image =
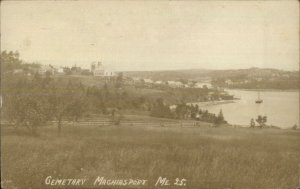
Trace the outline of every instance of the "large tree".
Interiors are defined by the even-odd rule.
[[[22,61],[19,58],[19,52],[17,51],[13,52],[13,51],[6,52],[8,51],[2,51],[1,54],[1,76],[3,73],[7,73],[15,69],[17,69],[21,68]]]
[[[265,125],[267,121],[267,116],[263,116],[259,115],[256,120],[257,123],[259,124],[260,128],[263,128]]]
[[[59,136],[61,133],[62,125],[62,121],[67,118],[72,117],[74,121],[75,120],[77,121],[82,115],[86,107],[84,103],[85,93],[84,87],[81,83],[69,81],[68,82],[64,81],[53,81],[49,87],[48,93],[49,97],[49,100],[51,108],[50,109],[52,117],[57,121],[58,132]]]
[[[4,119],[8,121],[12,124],[17,128],[22,126],[26,126],[31,131],[33,135],[37,135],[37,128],[43,125],[50,119],[49,112],[49,106],[48,97],[45,95],[46,91],[45,89],[40,87],[40,83],[44,82],[41,78],[41,80],[33,79],[33,80],[23,77],[24,78],[19,78],[9,83],[13,86],[8,87],[6,86],[2,92],[3,96],[3,103],[2,114]]]
[[[171,110],[170,112],[169,106],[165,105],[164,100],[162,98],[158,98],[154,104],[153,109],[151,111],[151,116],[158,117],[170,118],[172,117]]]
[[[226,122],[223,115],[222,109],[221,109],[218,115],[215,119],[215,123],[217,127],[218,126],[224,123],[226,123]]]

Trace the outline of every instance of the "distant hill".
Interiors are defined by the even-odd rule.
[[[183,80],[181,79],[189,80],[193,80],[198,81],[209,78],[213,79],[216,78],[244,78],[259,77],[263,78],[268,77],[278,77],[283,76],[295,78],[299,77],[299,71],[287,71],[269,68],[263,68],[265,69],[257,68],[250,68],[248,69],[242,69],[220,70],[208,70],[204,69],[186,70],[152,71],[130,71],[124,72],[125,76],[133,77],[148,78],[154,80],[161,80],[165,81],[170,80]]]
[[[176,70],[156,71],[130,71],[124,72],[124,74],[125,76],[134,77],[146,78],[154,80],[160,80],[164,81],[173,80],[179,80],[183,79],[192,80],[199,80],[203,78],[204,77],[208,76],[208,74],[212,72],[212,70],[198,69],[196,70]]]

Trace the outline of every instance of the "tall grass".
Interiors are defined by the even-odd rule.
[[[155,181],[160,176],[166,177],[173,180],[178,177],[187,179],[187,188],[200,188],[215,189],[219,188],[260,189],[285,189],[296,188],[299,184],[300,143],[299,136],[299,131],[267,129],[223,128],[208,128],[204,127],[194,128],[179,128],[129,127],[74,127],[70,126],[64,128],[62,137],[57,137],[56,128],[42,128],[39,137],[32,137],[21,134],[17,134],[11,130],[2,128],[1,146],[2,164],[2,180],[10,180],[8,188],[14,186],[20,188],[45,188],[44,181],[48,175],[60,178],[88,178],[91,185],[97,176],[120,179],[133,178],[148,179],[148,188],[154,188]]]

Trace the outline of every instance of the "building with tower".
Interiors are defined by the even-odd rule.
[[[103,77],[114,77],[116,75],[114,71],[113,70],[106,67],[102,64],[103,63],[99,61],[97,62],[93,62],[91,65],[91,72],[92,72],[94,76]]]

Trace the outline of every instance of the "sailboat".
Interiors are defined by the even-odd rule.
[[[260,91],[258,91],[258,97],[255,102],[255,103],[259,104],[263,102],[263,101],[260,97]]]
[[[265,22],[264,27],[264,36],[263,51],[264,55],[263,58],[264,58],[263,62],[266,63],[267,57],[266,58],[267,44],[267,39],[266,41],[267,34],[266,36],[267,32],[267,30],[266,32],[267,28],[266,19],[264,19],[264,24]],[[258,86],[258,97],[255,101],[255,103],[260,104],[264,101],[260,98],[260,91]]]

